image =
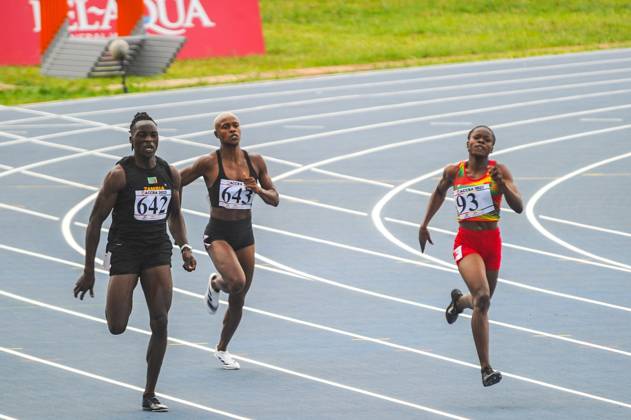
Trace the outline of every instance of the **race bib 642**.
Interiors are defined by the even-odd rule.
[[[134,219],[142,221],[150,221],[161,220],[166,218],[171,198],[171,189],[166,189],[164,190],[135,190]]]

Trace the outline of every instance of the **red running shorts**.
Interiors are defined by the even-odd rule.
[[[486,270],[499,271],[501,263],[501,238],[499,228],[491,230],[471,230],[460,227],[454,242],[453,255],[455,261],[458,265],[462,259],[468,255],[473,254],[479,254],[484,261]]]

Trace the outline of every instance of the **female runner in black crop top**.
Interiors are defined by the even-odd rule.
[[[245,298],[252,281],[255,262],[255,248],[251,222],[251,207],[255,193],[267,204],[277,206],[279,202],[279,195],[274,186],[263,158],[255,154],[250,155],[240,148],[241,132],[238,117],[228,111],[218,115],[214,122],[214,134],[220,141],[220,149],[198,159],[192,166],[181,171],[181,187],[185,186],[202,176],[208,189],[211,205],[210,220],[204,233],[204,242],[207,251],[218,273],[210,276],[206,300],[206,304],[210,312],[214,313],[218,307],[220,290],[229,294],[229,305],[224,318],[223,327],[217,349],[216,356],[224,369],[239,369],[239,365],[226,350],[229,342],[237,328],[241,319]]]

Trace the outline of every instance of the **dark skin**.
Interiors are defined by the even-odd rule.
[[[473,313],[471,325],[480,364],[483,369],[490,367],[488,347],[489,336],[488,319],[488,310],[490,306],[490,301],[496,287],[499,271],[495,270],[487,270],[483,261],[479,254],[470,254],[463,258],[458,265],[458,269],[470,292],[459,299],[456,304],[458,311],[467,308],[473,309]],[[467,176],[476,179],[484,176],[488,168],[488,158],[494,147],[495,138],[491,130],[485,127],[479,127],[472,131],[467,141],[467,147],[469,158],[466,166]],[[423,253],[427,243],[433,244],[428,227],[430,221],[444,202],[447,191],[451,188],[458,171],[458,164],[453,164],[445,167],[442,177],[430,198],[424,219],[419,229],[419,245]],[[522,198],[513,181],[512,175],[506,166],[498,163],[488,171],[490,175],[504,196],[509,207],[517,213],[521,213],[523,209]],[[473,230],[492,230],[497,228],[497,222],[473,222],[464,220],[459,223],[462,228]]]
[[[229,293],[229,305],[224,318],[220,340],[216,350],[225,351],[240,322],[246,295],[252,283],[255,261],[255,244],[235,251],[225,240],[214,240],[207,251],[219,275],[213,282],[212,288]],[[240,146],[241,131],[238,119],[232,115],[219,120],[215,126],[215,137],[219,139],[223,168],[227,178],[241,181],[267,204],[276,207],[279,203],[279,195],[272,181],[263,158],[257,154],[250,154],[250,158],[259,179],[259,183],[250,175],[248,166]],[[219,170],[216,151],[198,159],[192,166],[181,171],[182,188],[202,176],[209,189],[217,178]],[[240,220],[251,217],[251,209],[239,210],[214,207],[210,210],[212,218],[223,220]]]
[[[109,330],[113,334],[120,334],[125,331],[132,308],[133,291],[140,280],[149,310],[152,333],[147,352],[147,380],[144,395],[148,397],[155,395],[155,387],[167,345],[167,320],[172,298],[172,278],[169,264],[143,270],[140,274],[123,274],[110,276],[108,285],[105,311]],[[74,289],[74,296],[82,300],[87,292],[94,298],[94,261],[100,237],[101,227],[115,205],[118,193],[126,187],[125,170],[118,164],[106,175],[103,185],[99,191],[91,213],[86,233],[86,251],[84,271],[76,283]],[[135,164],[142,168],[153,168],[157,164],[155,155],[159,139],[156,125],[152,121],[140,120],[134,126],[131,132],[130,141],[133,147]],[[173,184],[172,198],[168,223],[169,229],[177,245],[187,244],[186,229],[182,213],[179,191],[181,182],[179,173],[174,167],[170,167]],[[197,265],[190,249],[182,251],[183,267],[186,271],[193,271]]]

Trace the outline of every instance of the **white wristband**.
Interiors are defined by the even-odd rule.
[[[188,249],[192,251],[192,247],[188,244],[184,244],[180,246],[181,253],[182,251],[183,253],[185,249]]]

